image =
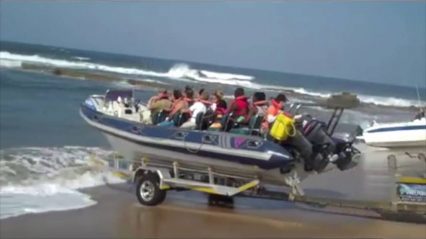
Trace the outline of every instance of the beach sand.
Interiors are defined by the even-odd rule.
[[[247,198],[235,198],[235,209],[230,209],[207,206],[207,199],[204,194],[196,192],[169,192],[164,203],[155,207],[141,206],[136,199],[133,186],[129,184],[103,186],[82,190],[99,203],[94,206],[76,210],[38,214],[29,214],[0,221],[0,238],[133,238],[137,237],[152,238],[290,238],[426,238],[426,225],[420,224],[382,220],[375,213],[356,213],[345,210],[325,210],[288,202]],[[394,178],[387,168],[386,151],[371,152],[371,149],[361,146],[368,154],[367,159],[356,169],[344,172],[338,171],[312,177],[305,182],[306,193],[310,195],[325,195],[336,198],[367,199],[371,200],[388,199]],[[415,159],[398,162],[404,174],[424,172],[424,164]]]
[[[426,226],[419,224],[405,223],[331,213],[320,212],[286,202],[254,199],[236,199],[236,209],[208,207],[206,198],[203,194],[194,192],[175,192],[169,193],[165,203],[156,207],[145,207],[139,205],[129,185],[117,185],[93,188],[85,191],[100,203],[91,207],[77,210],[28,215],[8,219],[0,221],[0,238],[86,238],[90,237],[103,238],[132,238],[137,237],[150,238],[154,237],[169,238],[263,238],[309,237],[314,238],[318,237],[327,238],[426,238]]]

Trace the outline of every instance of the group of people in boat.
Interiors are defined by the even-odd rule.
[[[187,86],[182,90],[175,89],[171,92],[165,90],[161,90],[154,96],[150,98],[145,108],[140,110],[141,119],[142,123],[153,124],[160,126],[173,126],[190,129],[195,129],[201,120],[204,126],[201,128],[212,130],[227,130],[234,128],[248,126],[254,117],[260,118],[260,131],[267,132],[269,125],[274,121],[276,116],[283,111],[284,105],[287,100],[286,96],[281,93],[268,101],[264,92],[255,92],[252,96],[250,101],[243,88],[236,88],[234,92],[234,98],[228,104],[225,100],[223,91],[216,90],[210,95],[207,90],[201,89],[195,92],[191,87]],[[197,119],[201,114],[201,118]],[[223,119],[226,115],[226,120]]]
[[[247,135],[258,135],[284,146],[294,154],[304,159],[306,171],[315,170],[319,172],[323,170],[329,162],[335,162],[339,159],[350,160],[352,154],[351,145],[344,142],[334,140],[328,132],[327,124],[307,114],[290,115],[284,111],[284,106],[287,101],[287,97],[281,93],[268,100],[264,92],[254,92],[251,97],[247,96],[243,88],[236,88],[232,100],[227,102],[222,91],[216,90],[210,95],[207,90],[201,89],[195,92],[191,87],[186,86],[183,90],[176,89],[172,91],[160,90],[144,105],[134,102],[127,105],[124,100],[125,109],[134,105],[134,110],[130,108],[128,116],[137,116],[142,123],[156,125],[160,127],[178,127],[188,129],[221,131]]]

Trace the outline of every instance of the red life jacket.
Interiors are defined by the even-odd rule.
[[[249,104],[248,100],[246,96],[238,96],[240,97],[236,97],[234,101],[232,103],[230,109],[234,108],[233,111],[234,115],[234,117],[238,117],[241,116],[246,117],[248,113],[249,105]],[[232,105],[236,107],[232,107]],[[229,114],[229,111],[228,112]]]

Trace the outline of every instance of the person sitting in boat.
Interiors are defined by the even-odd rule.
[[[173,93],[173,102],[170,108],[169,109],[165,109],[163,110],[169,112],[167,117],[166,120],[158,124],[160,126],[173,126],[174,124],[173,118],[178,114],[181,114],[184,110],[188,108],[188,105],[183,96],[181,91],[179,90],[174,90]]]
[[[206,107],[206,111],[207,111],[211,108],[212,102],[210,99],[210,96],[208,92],[207,91],[203,91],[197,99],[197,101],[202,102]],[[207,95],[207,99],[206,97]]]
[[[265,93],[263,92],[255,92],[252,97],[252,104],[250,105],[249,112],[249,117],[251,117],[258,114],[261,115],[266,115],[268,109],[268,105],[269,103],[266,99]]]
[[[205,114],[207,110],[207,107],[210,106],[210,102],[208,101],[209,97],[209,94],[205,91],[204,91],[199,98],[199,100],[195,101],[189,108],[186,112],[188,112],[191,116],[189,120],[184,123],[180,126],[181,128],[194,129],[196,126],[196,121],[197,115],[201,113]]]
[[[213,95],[212,102],[211,107],[210,105],[211,110],[215,112],[218,111],[223,114],[226,112],[227,108],[227,104],[225,100],[224,99],[224,94],[222,91],[218,90],[216,90]]]
[[[196,92],[196,96],[195,97],[196,99],[200,99],[200,98],[202,94],[205,90],[206,89],[202,88],[197,91],[199,92]]]
[[[171,108],[172,102],[169,97],[168,91],[166,90],[160,90],[158,94],[152,97],[151,98],[148,102],[148,107],[151,111],[152,114],[159,112],[163,110]]]
[[[272,99],[269,106],[267,110],[266,121],[270,124],[274,122],[276,117],[279,113],[283,112],[284,108],[284,105],[287,100],[287,97],[283,94],[281,93],[276,96],[276,97]]]
[[[184,99],[188,105],[189,106],[191,106],[194,102],[194,93],[193,89],[188,86],[186,86],[183,93],[184,97]]]
[[[248,113],[249,109],[249,103],[247,98],[245,95],[244,89],[239,87],[234,92],[234,100],[231,102],[229,107],[227,111],[227,114],[232,114],[232,116],[230,119],[233,123],[238,125],[243,124],[247,122]]]
[[[262,117],[260,128],[260,133],[263,134],[267,132],[269,127],[268,128],[269,124],[267,122],[265,118],[266,118],[269,102],[266,100],[266,96],[264,92],[255,92],[252,97],[252,102],[250,106],[248,116],[247,123],[252,119],[250,118],[257,116]]]
[[[217,130],[222,128],[222,119],[225,114],[226,114],[227,108],[227,104],[225,100],[224,99],[224,94],[222,91],[216,90],[213,95],[212,103],[209,109],[213,112],[212,119],[213,122],[208,129]]]
[[[142,105],[138,105],[138,111],[140,115],[140,121],[145,124],[152,124],[152,116],[157,114],[162,111],[171,107],[172,103],[173,102],[169,99],[169,95],[167,90],[162,89],[155,95],[150,98],[148,102],[146,107]]]

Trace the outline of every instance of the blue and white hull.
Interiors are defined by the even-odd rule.
[[[294,158],[286,149],[275,143],[256,136],[249,136],[218,132],[189,130],[173,127],[162,127],[144,124],[105,114],[83,103],[80,113],[84,120],[104,134],[114,149],[126,157],[132,159],[150,158],[159,162],[175,162],[193,167],[212,167],[216,171],[235,175],[260,177],[271,184],[285,184],[284,172],[297,171],[298,177],[303,180],[307,175],[300,163],[296,164]]]

